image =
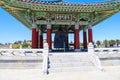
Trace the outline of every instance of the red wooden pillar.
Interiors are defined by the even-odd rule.
[[[47,41],[50,51],[52,49],[51,40],[51,25],[47,25],[47,33],[46,31],[47,35]]]
[[[40,29],[39,34],[38,39],[39,37],[38,41],[39,39],[38,44],[38,48],[43,48],[43,35],[41,31]]]
[[[93,40],[92,29],[90,27],[88,30],[88,40],[89,44],[91,41],[93,44]]]
[[[85,30],[83,30],[83,45],[84,49],[87,49],[87,35]]]
[[[38,48],[38,32],[35,26],[36,25],[33,25],[32,32],[32,48]]]
[[[76,25],[75,27],[74,40],[74,48],[75,50],[79,50],[80,48],[79,35],[79,25]]]

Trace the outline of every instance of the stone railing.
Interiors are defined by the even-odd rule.
[[[43,70],[42,70],[44,74],[47,74],[48,72],[48,68],[47,70],[48,66],[48,45],[46,42],[43,49],[0,49],[0,62],[3,63],[8,64],[12,64],[13,67],[17,66],[17,63],[21,63],[19,64],[23,65],[23,67],[27,66],[29,69],[29,65],[32,64],[32,66],[34,66],[33,62],[37,62],[42,63],[43,66],[42,67]],[[6,67],[5,65],[4,67]],[[11,69],[11,66],[10,67]]]
[[[89,43],[88,48],[88,53],[95,53],[102,54],[106,53],[110,54],[115,53],[120,53],[120,48],[94,48],[94,45],[91,43]]]
[[[120,53],[120,48],[94,48],[94,52],[97,53],[102,54],[106,53],[111,54],[116,53]]]
[[[50,64],[49,64],[50,60],[52,62],[51,60],[48,59],[52,56],[55,58],[56,55],[60,55],[58,56],[62,58],[61,59],[63,59],[67,58],[67,59],[75,61],[71,58],[69,59],[67,56],[69,56],[71,55],[75,57],[76,58],[77,58],[81,57],[81,59],[83,55],[83,58],[85,54],[86,58],[89,58],[94,65],[99,69],[101,70],[102,69],[101,64],[101,63],[98,56],[94,54],[98,53],[96,54],[100,54],[109,53],[107,54],[116,53],[120,53],[120,48],[94,48],[93,44],[91,43],[89,43],[88,48],[88,52],[76,52],[70,53],[72,52],[68,53],[69,52],[65,53],[58,53],[60,54],[54,53],[49,53],[49,56],[48,53],[48,44],[46,43],[45,42],[44,47],[43,49],[0,49],[0,63],[1,63],[3,64],[0,64],[0,68],[2,65],[3,67],[7,65],[3,65],[6,64],[11,64],[13,65],[9,67],[12,67],[17,66],[17,62],[18,64],[18,68],[19,66],[19,62],[20,64],[20,65],[29,67],[29,64],[31,64],[31,62],[33,67],[35,63],[34,62],[34,61],[38,61],[36,62],[42,64],[42,68],[41,68],[44,74],[48,74],[49,70],[48,72],[49,68],[48,70]],[[67,57],[65,57],[63,58],[62,56],[66,56]],[[75,54],[72,53],[77,53]],[[77,57],[78,55],[79,57]],[[28,64],[26,64],[27,62]],[[81,54],[78,54],[79,53]],[[84,58],[83,59],[84,61]],[[16,64],[13,64],[14,63]]]

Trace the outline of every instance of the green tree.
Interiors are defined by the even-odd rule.
[[[117,47],[119,46],[120,42],[120,40],[117,39],[116,41]]]
[[[21,46],[18,44],[13,44],[12,47],[13,49],[17,49]]]
[[[96,43],[98,47],[100,46],[101,42],[98,40],[97,39]]]
[[[31,45],[25,42],[22,44],[23,49],[24,48],[29,48],[27,47]]]
[[[116,43],[116,41],[114,40],[110,40],[109,43],[110,47],[113,47]]]
[[[80,43],[80,46],[83,46],[83,43]]]
[[[103,43],[105,46],[106,47],[108,47],[108,43],[109,41],[108,40],[104,40]]]

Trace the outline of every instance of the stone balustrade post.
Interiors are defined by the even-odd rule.
[[[48,43],[44,43],[43,58],[43,72],[44,74],[48,74],[48,54],[49,48],[48,47]]]
[[[92,53],[93,55],[94,51],[94,45],[90,42],[88,45],[88,53]]]

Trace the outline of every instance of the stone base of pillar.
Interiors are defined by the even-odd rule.
[[[49,52],[52,52],[52,49],[49,49]]]
[[[82,50],[78,49],[73,50],[76,52],[80,52]]]

